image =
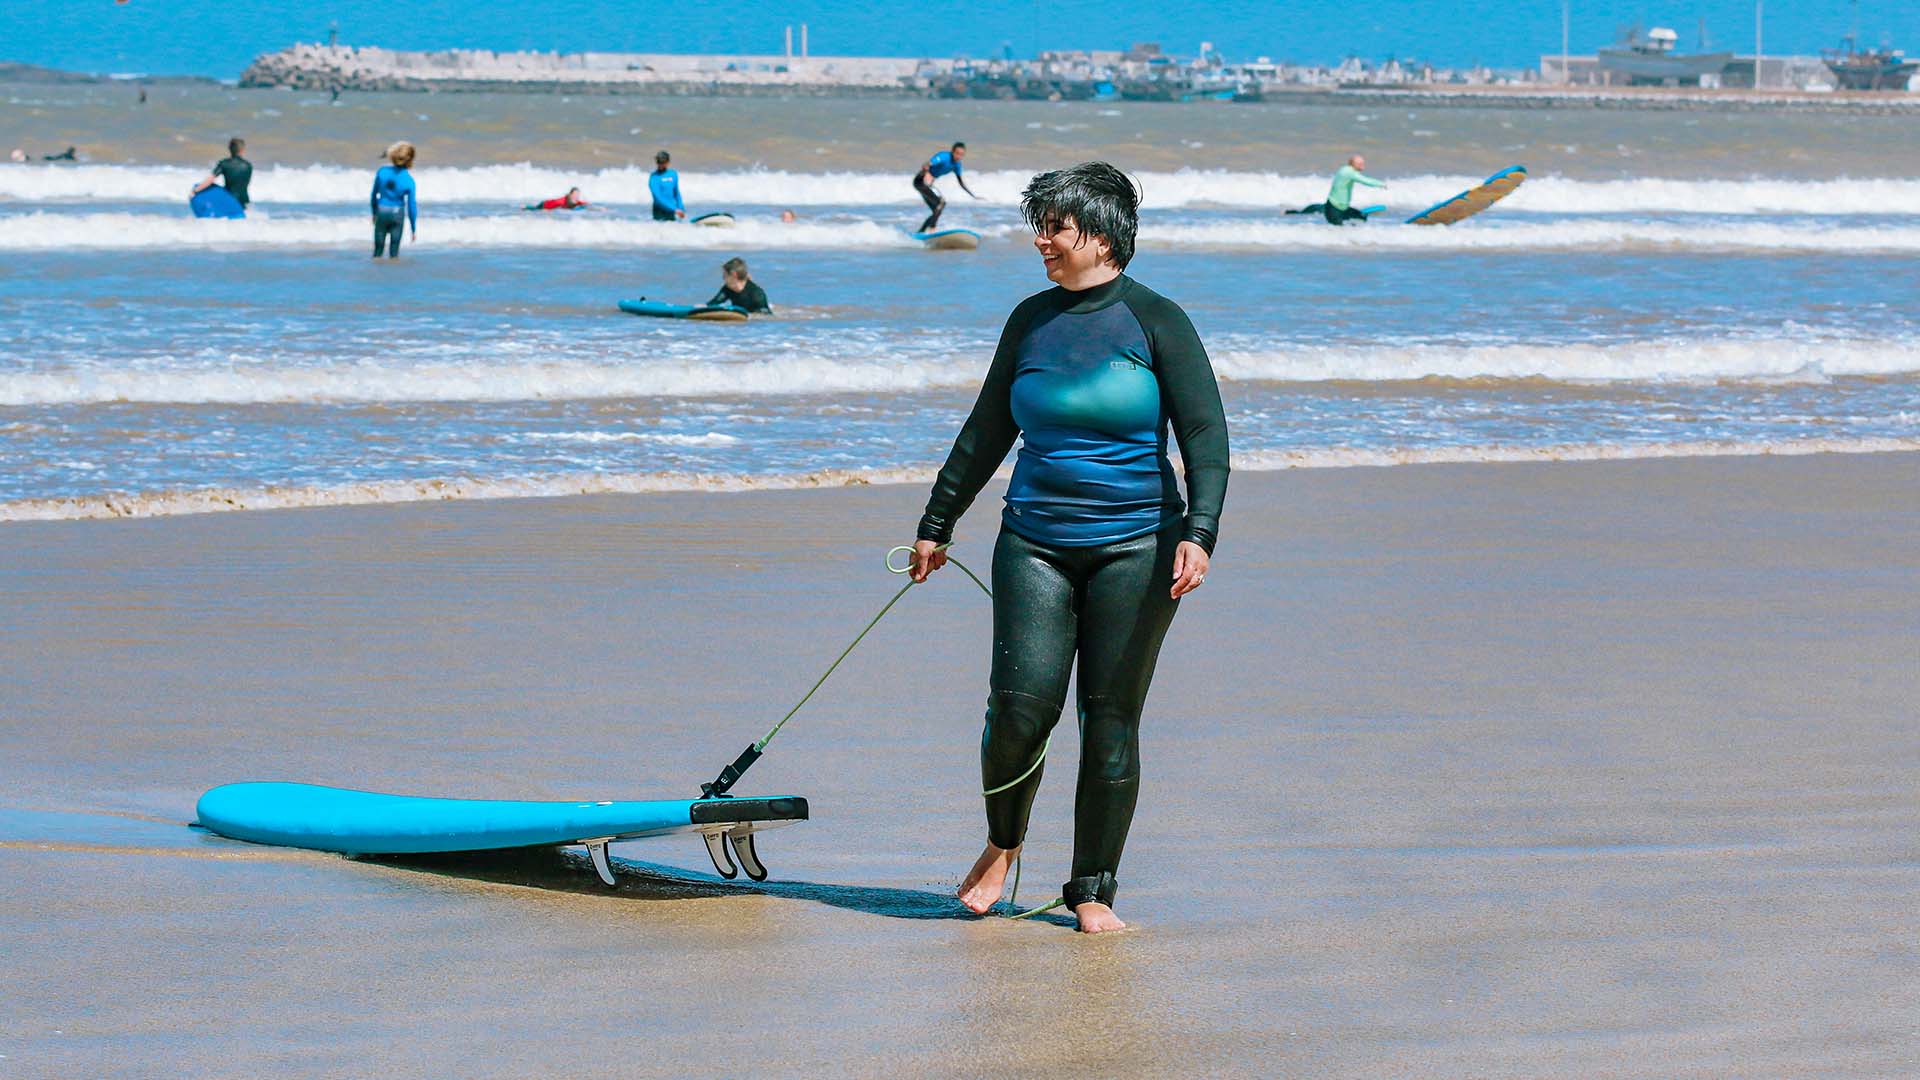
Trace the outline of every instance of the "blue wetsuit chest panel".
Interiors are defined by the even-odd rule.
[[[406,205],[408,196],[412,195],[415,189],[414,181],[408,171],[390,165],[381,167],[376,176],[374,188],[376,198],[381,205],[399,207]]]
[[[1166,419],[1146,333],[1127,304],[1118,303],[1087,313],[1056,312],[1037,319],[1017,347],[1009,403],[1022,437],[1002,519],[1009,528],[1035,541],[1070,546],[1101,544],[1144,535],[1181,519],[1185,509],[1166,452]]]
[[[954,159],[951,151],[940,151],[931,156],[928,165],[928,172],[931,177],[936,178],[952,173],[958,173],[962,170],[960,163]]]

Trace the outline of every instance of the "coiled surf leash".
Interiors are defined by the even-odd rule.
[[[758,740],[750,745],[712,781],[701,786],[701,798],[725,798],[730,789],[763,754],[767,746],[805,705],[869,633],[918,582],[908,579],[854,637],[796,703]],[[983,791],[983,797],[1002,793],[1025,781],[1044,763],[1050,744],[1050,735],[1032,764],[1020,776],[1005,784]],[[902,545],[888,550],[884,562],[889,573],[897,575],[911,573],[911,561],[905,566],[896,566],[892,561],[895,554],[905,552],[911,557],[913,547]],[[993,597],[992,591],[981,578],[961,561],[949,555],[947,560],[965,573],[990,601]],[[1065,898],[1057,898],[1046,905],[1010,916],[1014,919],[1025,919],[1062,906]],[[1007,902],[1016,909],[1022,859],[1016,855],[1013,881]],[[934,548],[935,553],[945,553],[950,546],[950,542]]]

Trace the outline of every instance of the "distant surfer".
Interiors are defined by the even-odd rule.
[[[417,153],[411,143],[401,141],[392,145],[386,152],[389,163],[379,169],[374,179],[370,200],[374,229],[373,258],[380,258],[383,247],[388,258],[397,258],[404,224],[411,233],[411,239],[417,243],[417,190],[410,169]]]
[[[747,263],[741,257],[733,257],[723,264],[723,281],[720,290],[708,302],[708,306],[732,305],[750,313],[772,313],[765,291],[751,279]]]
[[[966,143],[957,141],[948,149],[935,153],[923,163],[913,180],[913,187],[921,196],[931,212],[919,228],[920,234],[934,231],[947,202],[934,185],[935,180],[950,173],[962,189],[973,198],[979,198],[964,182],[962,163],[966,153]]]
[[[684,203],[680,190],[677,172],[670,167],[671,157],[667,150],[662,149],[655,155],[655,169],[647,180],[652,199],[652,216],[655,221],[667,221],[682,220],[686,218]]]
[[[77,148],[71,145],[60,153],[43,155],[42,161],[77,161]]]
[[[1061,892],[1084,932],[1122,929],[1113,911],[1117,870],[1139,792],[1139,723],[1160,647],[1182,596],[1201,586],[1209,568],[1229,476],[1227,429],[1215,376],[1202,343],[1182,308],[1122,273],[1135,250],[1139,194],[1129,177],[1107,162],[1091,162],[1035,176],[1022,194],[1022,212],[1054,288],[1027,298],[1010,314],[975,404],[932,488],[913,548],[911,574],[919,582],[943,565],[955,526],[1019,438],[1023,440],[1007,492],[992,563],[994,642],[981,765],[989,841],[958,890],[965,906],[983,914],[997,903],[1025,835],[1047,748],[1074,678],[1081,743],[1071,875]],[[1187,486],[1184,503],[1165,449],[1169,425],[1179,447]]]
[[[545,200],[525,209],[546,211],[559,210],[570,210],[586,208],[590,205],[584,198],[579,187],[573,187],[563,196]]]
[[[253,166],[243,155],[246,145],[245,140],[235,136],[228,143],[229,156],[214,164],[208,176],[193,187],[192,193],[196,195],[219,182],[243,209],[249,205],[249,196],[248,192]]]
[[[1351,220],[1366,220],[1366,212],[1352,206],[1352,189],[1357,184],[1383,190],[1388,185],[1364,174],[1365,161],[1362,155],[1354,155],[1335,172],[1326,201],[1296,210],[1286,211],[1290,214],[1322,214],[1329,224],[1342,225]]]

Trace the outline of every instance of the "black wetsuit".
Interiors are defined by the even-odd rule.
[[[1300,209],[1284,211],[1288,215],[1321,215],[1329,224],[1342,225],[1348,221],[1356,220],[1367,221],[1367,213],[1355,207],[1342,208],[1336,207],[1331,202],[1324,202],[1309,205]]]
[[[250,162],[236,154],[218,162],[211,168],[212,175],[219,177],[224,188],[242,207],[249,206],[248,189],[253,168]]]
[[[937,479],[916,535],[942,544],[1013,445],[1023,435],[993,560],[995,644],[982,754],[983,789],[1006,786],[1034,765],[1060,715],[1075,662],[1082,743],[1072,876],[1062,890],[1069,904],[1110,902],[1138,791],[1138,726],[1159,648],[1178,605],[1169,595],[1176,545],[1186,539],[1212,552],[1229,474],[1227,432],[1215,377],[1197,334],[1179,307],[1124,275],[1078,294],[1058,287],[1023,301],[1010,316],[974,407]],[[989,838],[1007,849],[1021,844],[1043,768],[986,800]],[[1189,502],[1184,504],[1166,450],[1169,425],[1181,448]]]
[[[930,210],[930,214],[923,222],[918,231],[922,233],[932,232],[937,226],[939,219],[947,203],[923,172],[913,178],[913,187],[921,196]]]
[[[751,313],[770,313],[770,307],[765,291],[756,283],[748,279],[743,290],[737,292],[724,285],[708,303],[708,307],[729,304]]]

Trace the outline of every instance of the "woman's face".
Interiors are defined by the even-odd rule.
[[[1034,243],[1043,260],[1047,277],[1056,283],[1066,285],[1080,280],[1107,262],[1110,251],[1108,243],[1103,238],[1082,234],[1071,216],[1047,220],[1035,233]]]

